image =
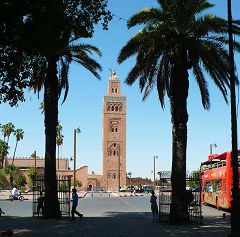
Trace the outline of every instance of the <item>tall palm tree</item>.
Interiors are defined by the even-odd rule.
[[[0,139],[0,160],[1,168],[3,168],[4,164],[4,160],[6,155],[8,154],[8,150],[9,148],[6,142]]]
[[[14,132],[14,134],[16,138],[16,142],[14,152],[12,161],[12,165],[13,165],[15,157],[17,146],[19,141],[23,139],[24,133],[23,129],[16,129]]]
[[[55,205],[59,205],[57,200],[53,201],[54,197],[57,199],[56,173],[52,172],[56,169],[56,152],[57,132],[58,110],[58,102],[62,90],[66,91],[64,92],[63,102],[66,100],[69,87],[68,75],[69,67],[72,62],[75,62],[81,65],[87,69],[96,77],[99,79],[101,78],[97,71],[101,71],[101,66],[93,58],[89,57],[94,53],[101,57],[101,53],[98,48],[88,44],[78,44],[74,45],[71,45],[63,49],[56,57],[47,59],[47,72],[45,77],[40,78],[35,78],[35,92],[39,92],[44,86],[44,109],[46,142],[45,140],[46,147],[45,154],[45,171],[44,175],[45,183],[45,204],[47,212],[45,213],[47,218],[55,218],[60,216],[60,212],[56,212],[60,209]],[[59,136],[61,142],[64,136]]]
[[[2,125],[1,128],[4,138],[4,141],[6,141],[8,145],[9,139],[9,138],[12,132],[14,132],[15,127],[13,123],[9,122],[9,123]],[[6,140],[7,138],[7,141]]]
[[[6,143],[7,148],[8,146],[10,136],[14,131],[15,127],[13,123],[9,122],[9,123],[2,125],[1,128],[4,139],[4,143],[5,141]],[[5,155],[3,155],[2,160],[2,165],[4,165]]]
[[[170,100],[170,104],[172,128],[172,201],[170,211],[170,221],[173,223],[183,223],[188,222],[189,216],[185,199],[186,181],[186,160],[187,138],[187,124],[188,120],[187,103],[189,84],[189,70],[192,70],[195,79],[200,90],[203,107],[210,110],[210,103],[208,87],[206,79],[206,74],[208,74],[222,94],[226,102],[227,100],[227,91],[229,87],[229,66],[228,53],[225,46],[228,42],[227,34],[227,21],[214,15],[204,14],[204,11],[214,6],[206,0],[200,0],[196,1],[188,0],[183,1],[175,0],[157,0],[160,8],[154,8],[144,9],[130,18],[128,22],[128,27],[130,28],[140,24],[144,25],[143,29],[133,36],[121,50],[117,61],[121,63],[132,56],[136,56],[136,63],[129,73],[126,79],[126,84],[131,85],[139,78],[140,91],[144,93],[143,100],[145,100],[155,85],[156,85],[161,105],[164,109],[164,100],[166,93]],[[232,31],[236,34],[240,34],[239,22],[234,22]],[[235,49],[240,50],[240,44],[235,42]]]

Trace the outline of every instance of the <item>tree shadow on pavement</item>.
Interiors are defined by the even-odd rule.
[[[218,237],[225,237],[230,231],[230,227],[229,218],[204,217],[203,224],[199,225],[172,225],[164,223],[154,222],[152,220],[151,213],[147,212],[106,212],[102,217],[85,217],[81,220],[77,218],[73,222],[69,219],[64,219],[56,220],[34,219],[30,217],[20,217],[8,216],[0,218],[0,232],[10,229],[14,230],[14,236],[25,237],[56,237],[60,236],[67,237],[79,236],[84,237],[126,237],[124,236],[135,237],[157,236],[166,237],[201,237],[205,236]]]

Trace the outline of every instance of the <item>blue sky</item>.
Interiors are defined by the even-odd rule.
[[[96,28],[94,38],[83,41],[96,46],[103,52],[103,56],[97,60],[103,67],[101,74],[103,80],[99,81],[83,68],[73,63],[70,70],[70,88],[67,100],[63,105],[59,104],[59,119],[63,127],[64,142],[61,153],[62,157],[71,157],[73,153],[73,132],[74,128],[80,127],[82,131],[77,137],[77,166],[88,165],[89,172],[94,171],[98,173],[102,173],[102,109],[103,97],[107,92],[107,84],[110,73],[109,68],[114,68],[121,81],[121,93],[127,96],[127,172],[132,172],[133,176],[147,177],[152,178],[153,162],[153,155],[160,156],[156,162],[156,170],[171,170],[171,151],[172,147],[171,132],[171,124],[168,99],[166,97],[166,109],[162,110],[155,89],[146,101],[142,103],[142,97],[137,84],[131,87],[127,86],[123,82],[134,63],[134,59],[130,59],[120,65],[117,62],[117,57],[121,49],[130,38],[139,28],[128,30],[126,26],[126,21],[132,15],[143,8],[157,5],[155,0],[109,0],[109,9],[116,15],[122,18],[114,17],[110,23],[108,31],[103,31],[100,26]],[[201,162],[206,160],[209,154],[209,144],[217,143],[217,147],[213,148],[215,153],[221,153],[231,149],[231,139],[230,106],[226,105],[220,93],[212,82],[208,79],[211,102],[211,111],[205,111],[202,106],[199,91],[193,78],[190,75],[190,88],[188,102],[189,121],[188,128],[187,169],[192,170],[198,169]],[[1,104],[0,109],[0,123],[4,124],[8,122],[14,123],[16,128],[21,128],[25,131],[24,140],[19,143],[16,156],[29,156],[36,150],[38,156],[44,157],[44,117],[39,109],[39,105],[42,100],[42,93],[39,99],[32,92],[26,91],[26,103],[20,103],[18,107],[12,108],[7,104]],[[215,5],[211,12],[226,18],[227,14],[227,0],[211,0]],[[10,151],[8,155],[12,156],[16,137],[10,136]],[[232,0],[233,8],[233,18],[237,17],[238,0]],[[237,54],[236,58],[238,70],[240,58]],[[237,90],[237,100],[239,95]]]

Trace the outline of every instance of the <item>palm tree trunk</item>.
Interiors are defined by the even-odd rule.
[[[186,160],[187,138],[187,124],[188,120],[187,105],[187,101],[189,85],[187,68],[181,65],[176,64],[173,69],[172,79],[171,84],[171,93],[170,100],[171,104],[172,126],[172,173],[171,177],[172,187],[172,201],[170,209],[170,221],[173,223],[179,223],[177,224],[186,223],[189,221],[189,216],[185,197],[186,187]]]
[[[44,95],[45,117],[45,170],[44,174],[45,190],[45,209],[44,218],[60,218],[61,216],[57,190],[56,167],[56,128],[58,120],[58,90],[57,67],[57,58],[48,58],[48,64],[47,75],[44,84]]]
[[[15,155],[17,147],[18,141],[16,141],[16,143],[15,147],[12,161],[12,166],[14,163]]]

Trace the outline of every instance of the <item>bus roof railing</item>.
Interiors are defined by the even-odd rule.
[[[224,160],[216,161],[212,160],[212,161],[205,162],[201,164],[201,171],[211,170],[212,169],[222,167],[226,165],[226,161]]]

